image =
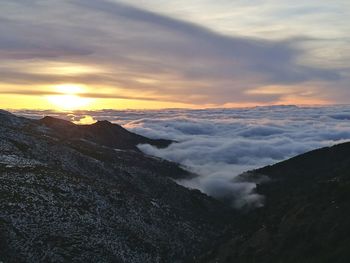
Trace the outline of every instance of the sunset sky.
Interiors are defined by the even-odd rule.
[[[0,4],[0,106],[5,109],[86,109],[163,108],[184,107],[193,108],[216,107],[231,107],[278,104],[341,104],[350,103],[350,0],[344,0],[293,0],[215,0],[130,0],[126,1],[88,0],[61,1],[39,0],[2,0]]]

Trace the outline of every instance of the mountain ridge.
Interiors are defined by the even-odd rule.
[[[172,180],[194,176],[174,163],[150,157],[133,149],[134,145],[132,140],[128,149],[114,149],[115,145],[102,145],[84,138],[61,136],[60,129],[50,128],[36,120],[25,119],[8,113],[0,112],[0,204],[0,260],[7,262],[168,262],[190,262],[209,248],[213,242],[218,242],[232,216],[232,211],[220,202],[197,191],[184,188]],[[68,123],[68,129],[77,127]]]
[[[62,139],[72,139],[76,138],[89,140],[102,145],[119,149],[126,149],[138,151],[137,144],[149,144],[161,148],[169,147],[168,146],[175,141],[160,139],[150,139],[145,137],[128,131],[119,125],[110,122],[105,120],[103,121],[98,121],[90,125],[82,124],[78,125],[66,120],[63,120],[48,116],[46,116],[38,121],[38,123],[42,124],[49,128],[54,129],[56,133],[59,132]]]
[[[187,189],[172,181],[197,176],[186,171],[174,163],[148,156],[136,150],[140,137],[130,134],[108,122],[80,126],[48,117],[41,120],[30,120],[0,111],[0,238],[0,260],[7,262],[138,262],[265,263],[275,262],[286,263],[346,263],[350,256],[350,142],[314,150],[278,163],[243,173],[235,180],[250,181],[257,184],[256,193],[265,197],[265,206],[250,210],[233,211],[222,203],[196,190]],[[106,128],[115,131],[118,136],[133,136],[124,144],[105,143],[93,135]]]

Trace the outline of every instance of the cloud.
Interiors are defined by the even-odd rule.
[[[146,97],[130,96],[125,96],[116,94],[96,93],[79,93],[79,97],[86,98],[96,98],[117,99],[129,99],[149,101],[154,101],[157,99],[150,97],[151,98]],[[9,90],[1,91],[0,89],[0,94],[6,94],[27,95],[38,95],[42,96],[55,95],[60,95],[64,94],[64,93],[56,91],[38,90],[32,90],[34,89],[28,90],[21,90],[7,89]]]
[[[108,86],[108,92],[119,96],[150,98],[154,100],[180,102],[194,104],[210,104],[221,105],[227,103],[274,103],[289,94],[304,96],[304,91],[316,81],[324,83],[326,87],[321,91],[326,91],[330,84],[343,79],[338,68],[327,69],[309,65],[302,65],[297,61],[305,55],[300,46],[308,37],[298,37],[282,40],[272,40],[252,38],[236,35],[225,35],[194,23],[178,19],[137,7],[110,1],[79,0],[70,2],[36,1],[34,6],[28,5],[23,1],[5,1],[0,12],[0,54],[4,60],[0,69],[0,77],[3,83],[1,89],[6,89],[6,84],[17,84],[28,90],[32,89],[34,85],[40,85],[75,81],[88,85],[98,98]],[[29,63],[33,60],[40,60],[48,62],[64,62],[103,68],[103,71],[91,72],[73,76],[44,73],[34,73],[35,65]],[[246,92],[270,85],[276,85],[281,90],[291,86],[293,91],[266,94]],[[13,65],[14,60],[22,67],[27,64],[31,68],[26,72],[20,72]],[[306,96],[317,99],[319,95],[319,88]]]
[[[90,55],[93,51],[89,50],[81,45],[74,44],[67,36],[66,42],[62,41],[55,41],[52,30],[56,31],[60,25],[59,23],[56,25],[45,25],[45,24],[38,26],[37,22],[34,18],[23,21],[19,19],[2,17],[6,11],[6,5],[0,12],[0,30],[1,34],[0,43],[0,54],[3,59],[19,60],[36,59],[53,59],[61,57],[66,57],[85,56]],[[40,9],[39,7],[37,11],[32,11],[32,15],[35,15]],[[62,29],[68,33],[67,27]]]
[[[237,176],[243,172],[280,161],[316,148],[330,145],[350,140],[350,106],[306,107],[284,106],[273,106],[271,107],[262,107],[238,109],[179,110],[161,110],[139,111],[135,110],[119,111],[110,110],[94,111],[81,111],[70,114],[60,113],[29,111],[17,112],[26,116],[38,117],[51,114],[73,120],[78,120],[83,117],[90,116],[98,121],[106,119],[121,124],[126,128],[140,134],[154,138],[166,138],[179,141],[165,149],[158,149],[148,145],[140,145],[139,148],[146,153],[177,162],[200,176],[190,180],[179,181],[179,183],[187,187],[199,189],[208,194],[229,202],[235,207],[258,206],[263,205],[263,198],[255,193],[255,183],[238,180]]]

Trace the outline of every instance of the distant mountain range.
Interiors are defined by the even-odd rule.
[[[240,180],[257,182],[257,192],[265,197],[265,207],[248,210],[233,210],[221,202],[195,190],[185,188],[175,183],[174,179],[190,178],[196,176],[171,162],[148,156],[138,150],[137,145],[145,143],[160,147],[166,147],[174,142],[167,140],[153,140],[130,132],[118,125],[103,120],[91,125],[76,125],[70,122],[50,117],[34,120],[19,117],[0,110],[0,262],[146,262],[260,263],[284,262],[289,263],[350,262],[350,142],[309,152],[280,163],[244,173],[240,176]]]

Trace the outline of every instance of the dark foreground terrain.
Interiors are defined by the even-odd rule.
[[[280,163],[262,168],[242,175],[242,177],[256,179],[262,176],[268,176],[268,180],[258,186],[258,192],[265,196],[265,207],[251,211],[238,219],[237,223],[239,227],[234,229],[229,239],[202,262],[216,262],[220,263],[243,262],[269,263],[273,262],[294,263],[343,263],[350,262],[350,143],[344,143],[332,147],[315,150]]]
[[[68,122],[48,117],[41,120],[28,120],[0,111],[0,261],[6,262],[192,262],[193,258],[203,253],[217,241],[225,230],[231,212],[219,202],[197,191],[192,191],[176,184],[172,179],[194,176],[173,163],[145,156],[135,146],[140,143],[149,143],[159,147],[164,147],[172,142],[163,140],[153,140],[128,132],[121,127],[107,122],[100,122],[87,126],[78,126]]]
[[[165,140],[153,140],[129,132],[117,125],[104,121],[89,125],[78,126],[69,122],[48,117],[38,120],[31,120],[18,117],[0,110],[0,262],[95,262],[146,263],[161,262],[178,263],[182,262],[223,263],[341,263],[350,262],[350,142],[309,152],[286,161],[242,174],[239,179],[258,182],[257,192],[265,197],[265,206],[251,210],[233,211],[220,202],[194,190],[190,190],[176,184],[173,179],[181,179],[195,176],[173,163],[144,155],[135,147],[142,142],[159,147],[166,147],[173,142]]]

